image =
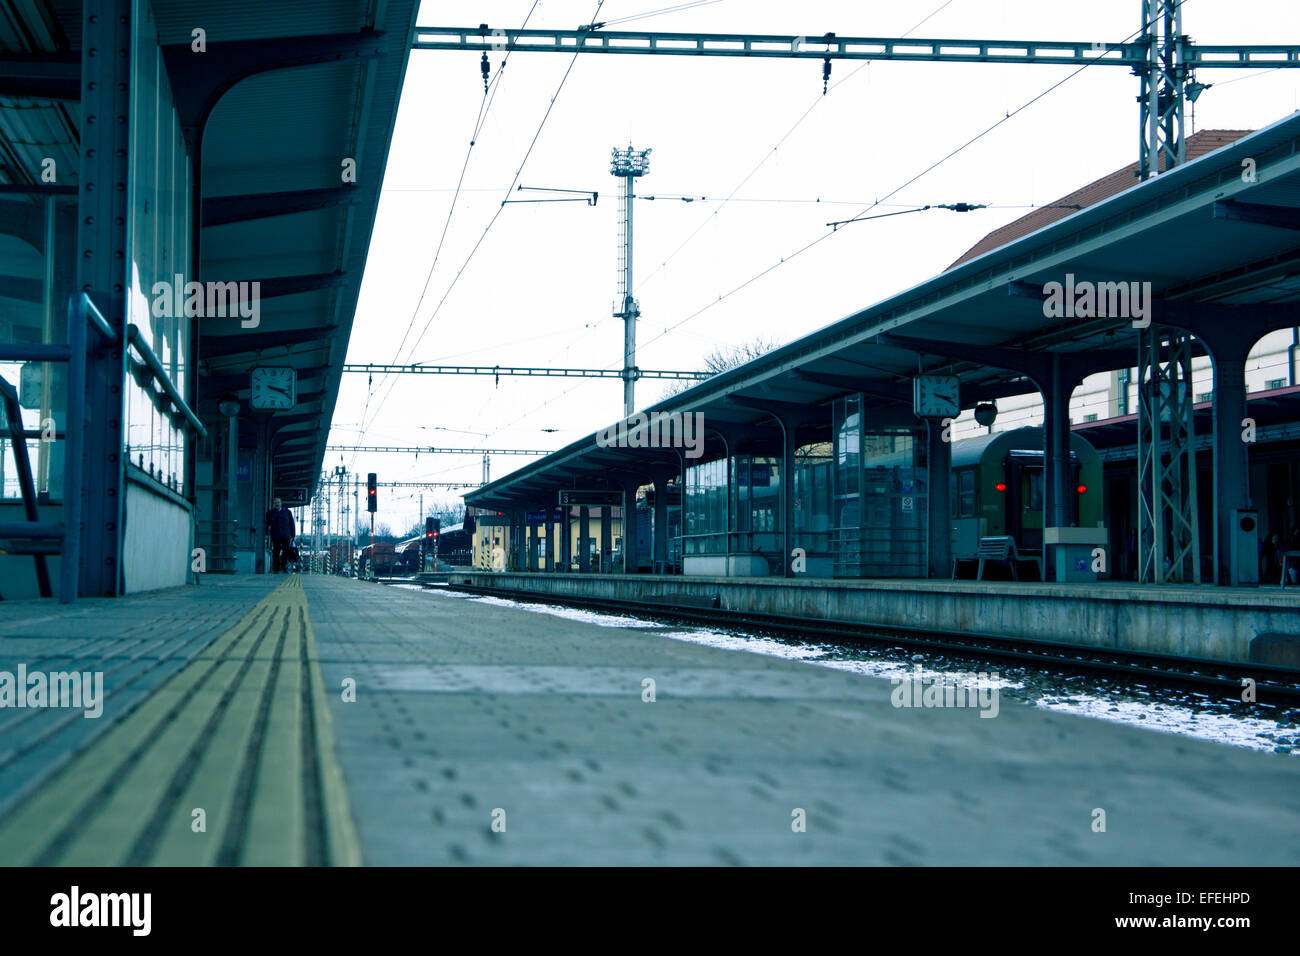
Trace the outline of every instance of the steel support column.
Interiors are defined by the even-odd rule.
[[[636,481],[629,480],[621,483],[623,495],[622,520],[623,529],[621,554],[624,574],[637,574],[639,557],[638,526],[636,508],[638,485]]]
[[[82,11],[81,97],[82,109],[78,206],[77,290],[88,292],[121,342],[107,347],[95,335],[85,365],[86,381],[82,478],[79,488],[65,488],[65,496],[81,496],[80,594],[87,596],[116,596],[124,587],[122,556],[125,483],[123,462],[126,303],[125,286],[128,267],[127,234],[131,116],[131,0],[85,0]]]
[[[1140,79],[1139,103],[1140,107],[1139,180],[1144,180],[1183,163],[1185,159],[1185,89],[1191,73],[1185,65],[1187,57],[1187,38],[1183,35],[1181,25],[1183,0],[1142,0],[1143,20],[1142,41],[1146,48],[1146,65],[1134,69]]]
[[[571,506],[561,506],[561,521],[559,525],[560,535],[560,562],[558,570],[565,574],[571,572],[572,557],[571,512]]]
[[[1069,413],[1070,401],[1074,390],[1082,380],[1067,369],[1060,353],[1050,353],[1050,370],[1042,392],[1044,403],[1044,502],[1043,513],[1044,535],[1048,527],[1065,527],[1068,522],[1067,496],[1070,492],[1070,444],[1071,426]],[[1048,552],[1048,546],[1045,539],[1042,547],[1044,578],[1054,578],[1054,564]]]
[[[583,505],[579,507],[579,526],[578,559],[580,573],[588,573],[590,569],[589,540],[589,524],[590,518],[588,506]]]
[[[951,434],[946,435],[945,419],[927,418],[927,445],[928,559],[929,573],[932,578],[948,578],[952,575],[951,558],[951,530],[952,526],[950,510]]]
[[[654,506],[652,524],[652,573],[666,573],[669,553],[668,542],[669,521],[668,516],[668,485],[679,469],[661,467],[652,469],[652,476],[654,492]]]
[[[1243,438],[1246,403],[1245,367],[1249,343],[1244,350],[1231,355],[1212,348],[1213,376],[1213,438],[1215,535],[1214,542],[1216,576],[1218,584],[1231,585],[1238,583],[1234,578],[1235,555],[1231,552],[1236,511],[1252,507],[1247,444]]]
[[[600,551],[598,567],[600,573],[607,573],[608,569],[606,563],[612,551],[612,507],[606,504],[600,506]]]
[[[538,568],[537,561],[537,544],[540,527],[528,521],[525,513],[524,533],[525,539],[525,570],[529,572],[536,572]]]
[[[1139,502],[1138,546],[1139,582],[1201,583],[1201,574],[1194,439],[1191,337],[1179,330],[1152,325],[1140,332],[1138,364],[1138,480]],[[1162,346],[1167,343],[1167,359],[1162,359]]]

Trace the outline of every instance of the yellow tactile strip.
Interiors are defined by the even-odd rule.
[[[0,864],[161,865],[359,865],[360,852],[342,773],[334,754],[334,741],[307,600],[297,575],[285,581],[108,732],[0,822]]]

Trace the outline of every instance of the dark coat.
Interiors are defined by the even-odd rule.
[[[267,520],[272,540],[290,541],[296,536],[296,528],[292,513],[288,508],[282,508],[277,511],[273,509],[268,512]]]

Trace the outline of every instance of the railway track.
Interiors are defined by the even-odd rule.
[[[811,641],[886,645],[942,653],[977,661],[994,660],[1111,676],[1131,683],[1136,680],[1240,700],[1247,679],[1255,682],[1256,704],[1285,708],[1300,707],[1300,670],[1265,664],[1240,665],[1221,661],[1076,646],[1058,642],[986,633],[956,632],[933,633],[916,627],[866,625],[820,619],[794,619],[776,615],[711,608],[591,598],[576,599],[512,589],[456,584],[452,590],[536,603],[604,610],[643,617],[760,632]]]

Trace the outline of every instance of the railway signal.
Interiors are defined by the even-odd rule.
[[[377,580],[374,544],[375,516],[377,509],[377,473],[367,473],[367,509],[370,514],[370,547],[369,551],[370,571],[368,577],[372,580]]]
[[[440,533],[440,518],[426,517],[424,542],[425,548],[425,555],[432,553],[434,561],[433,571],[437,571],[438,540]],[[425,570],[425,562],[421,561],[421,570]]]

